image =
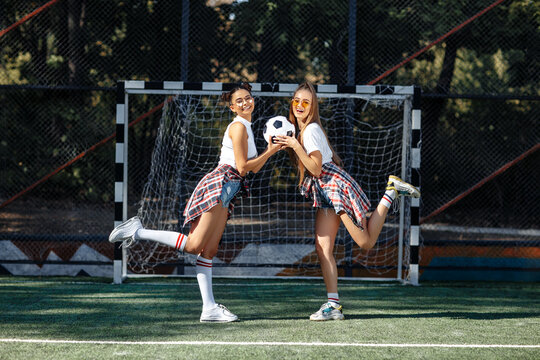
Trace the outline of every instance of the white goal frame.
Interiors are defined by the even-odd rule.
[[[234,84],[207,82],[193,83],[187,82],[165,81],[161,82],[132,80],[121,80],[117,84],[116,120],[115,171],[114,199],[115,203],[114,227],[127,220],[128,212],[128,116],[129,95],[137,94],[186,95],[220,95]],[[340,85],[324,84],[315,86],[318,97],[363,98],[381,95],[391,98],[405,98],[403,104],[403,140],[401,177],[405,177],[409,163],[411,178],[407,180],[420,189],[421,107],[421,88],[414,86],[369,85]],[[410,229],[408,242],[404,241],[404,201],[400,204],[398,265],[396,278],[346,278],[350,280],[397,280],[408,284],[419,285],[420,209],[420,199],[412,199],[410,203]],[[250,83],[254,96],[292,96],[298,85],[278,83]],[[120,247],[120,243],[115,243],[113,266],[113,282],[118,284],[128,277],[150,276],[142,275],[128,274],[126,251]],[[409,246],[409,265],[406,277],[403,270],[404,243]],[[410,143],[410,150],[405,148]],[[410,159],[406,159],[407,154],[410,154]]]

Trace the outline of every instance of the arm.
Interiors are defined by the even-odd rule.
[[[277,136],[276,139],[277,144],[287,147],[291,148],[296,154],[304,166],[313,176],[318,177],[322,170],[322,155],[320,151],[314,151],[309,154],[307,154],[305,150],[295,137],[281,136]]]
[[[259,171],[270,157],[281,149],[281,145],[269,143],[268,147],[262,154],[255,158],[247,160],[248,146],[248,137],[246,127],[240,123],[234,123],[229,129],[229,135],[232,139],[234,155],[237,168],[241,176],[245,176],[250,171],[255,173]]]

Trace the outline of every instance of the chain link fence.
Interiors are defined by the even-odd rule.
[[[0,5],[0,273],[66,273],[110,276],[110,269],[98,270],[111,263],[113,248],[105,239],[113,226],[115,101],[117,80],[142,80],[297,83],[307,79],[319,84],[384,84],[417,85],[423,89],[422,120],[422,232],[424,241],[420,263],[425,279],[440,277],[449,267],[506,270],[525,269],[528,277],[538,280],[540,249],[538,166],[539,161],[540,75],[540,3],[531,1],[374,1],[301,0],[245,1],[151,1],[83,0],[22,1],[4,0]],[[131,182],[132,199],[139,197],[148,171],[160,113],[147,114],[156,105],[146,98],[133,107],[133,119],[141,119],[132,129],[141,143],[129,154],[135,181]],[[59,270],[66,262],[86,265],[75,270]]]

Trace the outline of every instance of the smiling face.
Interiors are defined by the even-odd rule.
[[[292,100],[291,105],[292,111],[298,122],[299,127],[303,128],[309,121],[312,105],[313,97],[311,92],[306,89],[301,89],[296,92]]]
[[[245,119],[250,120],[254,107],[254,100],[249,91],[243,89],[239,89],[233,93],[231,97],[230,108],[233,112]]]

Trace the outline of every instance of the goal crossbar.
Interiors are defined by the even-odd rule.
[[[231,89],[238,84],[232,83],[202,82],[198,83],[169,81],[158,82],[154,81],[127,80],[121,82],[123,85],[123,93],[142,94],[165,94],[169,95],[188,94],[204,94],[219,95],[223,92]],[[321,84],[314,87],[320,97],[330,97],[334,96],[345,97],[353,97],[356,95],[371,95],[410,96],[415,94],[415,86],[373,85],[343,85]],[[277,83],[250,83],[253,94],[264,96],[283,96],[292,95],[299,84]]]

